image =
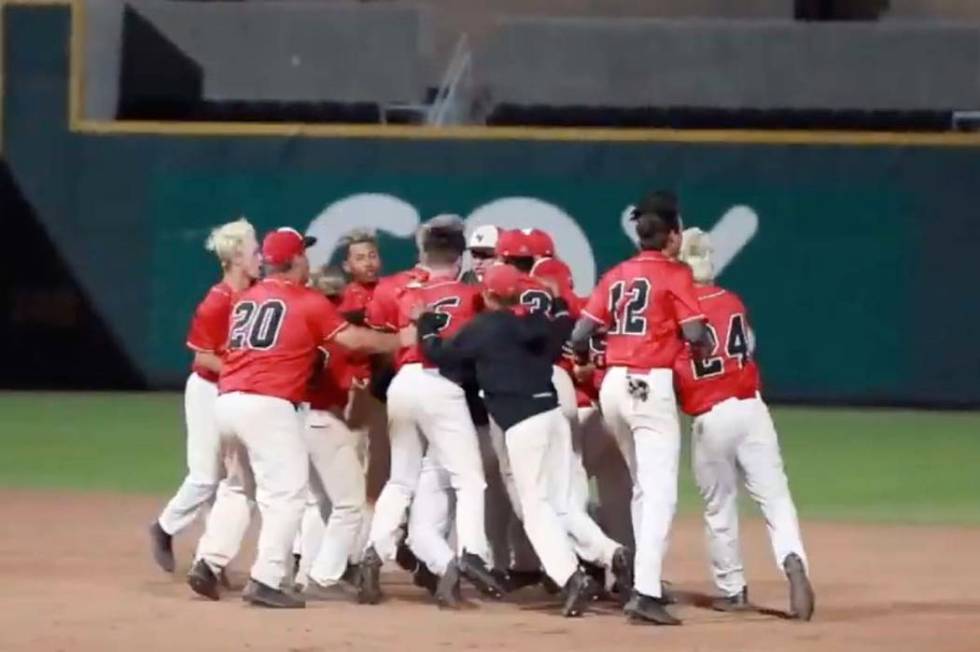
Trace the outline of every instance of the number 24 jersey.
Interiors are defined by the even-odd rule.
[[[709,355],[699,360],[692,359],[689,347],[678,357],[675,366],[675,384],[683,411],[692,415],[703,414],[722,401],[733,398],[746,399],[755,397],[760,388],[758,367],[752,356],[750,328],[744,304],[736,294],[713,285],[697,287],[699,299],[708,319],[707,327],[711,330],[715,343],[715,349]]]
[[[239,296],[232,310],[228,341],[219,382],[219,393],[226,393],[238,391],[281,398],[297,404],[306,400],[308,386],[317,358],[317,351],[348,325],[330,301],[316,291],[289,281],[274,278],[263,280]]]
[[[680,324],[704,318],[696,293],[690,268],[657,252],[643,251],[613,268],[603,276],[581,313],[606,327],[606,363],[608,367],[620,366],[638,369],[672,368],[677,357],[685,347],[680,332]]]

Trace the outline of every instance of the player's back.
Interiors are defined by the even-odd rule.
[[[482,310],[481,288],[455,279],[437,279],[432,281],[411,282],[405,286],[405,290],[399,298],[399,310],[396,324],[399,329],[409,326],[415,310],[419,308],[426,312],[433,312],[441,316],[440,321],[439,334],[443,337],[451,337]],[[413,344],[400,350],[396,356],[397,365],[419,362],[428,364],[417,345]]]
[[[695,294],[690,268],[657,252],[644,251],[613,268],[600,281],[582,312],[607,327],[606,342],[606,362],[609,367],[618,366],[640,369],[671,368],[683,347],[679,327],[685,322],[704,318]]]
[[[226,355],[219,383],[220,393],[239,391],[278,397],[296,403],[305,401],[307,386],[314,368],[317,348],[347,325],[324,296],[308,288],[286,280],[271,278],[261,281],[239,297],[233,308]]]
[[[691,355],[689,347],[685,348],[675,363],[675,380],[682,408],[686,413],[694,415],[704,413],[720,402],[732,398],[746,399],[755,396],[760,387],[758,367],[752,358],[750,328],[745,307],[737,294],[714,285],[697,287],[700,304],[708,320],[707,326],[710,330],[716,344],[712,352],[700,360],[695,360]]]

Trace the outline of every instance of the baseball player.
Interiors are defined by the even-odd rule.
[[[220,439],[214,421],[214,405],[218,395],[217,385],[232,306],[237,295],[245,290],[258,278],[260,271],[260,256],[254,228],[246,219],[240,219],[215,228],[206,241],[205,248],[216,255],[222,267],[222,280],[210,289],[195,311],[187,338],[187,345],[194,355],[191,372],[186,383],[184,404],[187,439],[187,461],[188,473],[179,489],[149,529],[154,560],[165,572],[173,572],[175,564],[172,548],[172,537],[192,522],[202,505],[212,500],[223,474],[220,452]]]
[[[709,337],[689,267],[674,260],[681,242],[681,221],[674,194],[660,191],[645,197],[632,212],[641,251],[603,276],[586,305],[572,335],[572,346],[579,351],[587,350],[590,337],[601,326],[607,330],[607,370],[600,392],[600,405],[608,428],[616,437],[633,479],[633,519],[636,543],[635,592],[624,609],[631,619],[669,625],[681,623],[666,610],[661,587],[662,562],[676,505],[680,431],[673,384],[673,365],[686,340],[697,344],[700,350],[707,347]]]
[[[463,276],[464,282],[481,282],[485,271],[494,262],[497,255],[496,250],[500,229],[493,225],[483,225],[474,229],[470,235],[467,244],[467,249],[470,255],[471,267]]]
[[[632,561],[627,550],[604,536],[571,495],[571,459],[565,442],[570,439],[569,424],[560,411],[552,380],[552,365],[573,325],[561,297],[555,300],[558,316],[555,324],[542,312],[529,313],[518,298],[530,279],[509,265],[498,265],[488,268],[484,276],[486,291],[483,298],[490,311],[477,317],[451,338],[441,326],[439,312],[428,312],[419,321],[419,335],[425,354],[445,369],[475,365],[477,380],[485,395],[489,412],[505,432],[506,447],[524,517],[524,527],[549,576],[563,589],[563,614],[577,617],[598,589],[593,580],[580,570],[574,548],[589,549],[614,569],[624,585],[629,586]]]
[[[457,501],[458,558],[447,562],[446,568],[432,569],[440,578],[440,597],[453,594],[456,571],[486,594],[500,596],[502,589],[487,567],[489,554],[484,525],[484,492],[486,484],[475,429],[470,417],[460,375],[449,375],[436,369],[413,344],[397,352],[398,370],[387,391],[388,429],[391,446],[391,474],[375,506],[368,546],[361,564],[359,601],[376,605],[381,599],[380,568],[384,559],[395,559],[402,524],[415,493],[426,445],[432,449],[438,463],[448,471]],[[459,280],[461,258],[465,247],[461,219],[443,215],[430,221],[419,233],[421,263],[427,277],[381,295],[380,285],[368,312],[368,323],[378,322],[392,330],[410,330],[412,317],[419,305],[440,313],[446,333],[453,333],[479,310],[480,290]]]
[[[217,428],[250,493],[254,493],[262,517],[257,556],[242,598],[253,604],[276,608],[302,608],[306,601],[279,588],[291,568],[291,548],[302,518],[307,491],[309,456],[304,439],[300,404],[306,400],[310,375],[316,361],[318,349],[332,341],[348,349],[370,353],[394,351],[399,345],[399,337],[348,324],[324,296],[306,286],[310,267],[304,250],[316,240],[287,227],[269,233],[263,241],[262,254],[266,269],[266,277],[240,296],[234,305],[215,409]],[[217,578],[222,569],[206,552],[194,565],[187,579],[194,591],[212,599],[218,599]],[[220,526],[209,519],[208,526]]]
[[[754,340],[744,304],[736,294],[715,285],[709,236],[696,228],[685,230],[679,259],[691,267],[700,304],[708,318],[708,328],[714,333],[715,347],[704,359],[693,359],[686,351],[676,360],[675,371],[682,409],[694,417],[692,428],[692,459],[695,478],[705,504],[704,518],[713,578],[722,596],[711,603],[716,610],[737,611],[750,608],[738,536],[737,496],[739,475],[764,514],[777,564],[785,574],[790,584],[790,612],[796,619],[809,620],[814,612],[814,593],[807,576],[807,562],[797,516],[780,453],[777,434],[766,405],[761,398],[758,366],[753,357]]]

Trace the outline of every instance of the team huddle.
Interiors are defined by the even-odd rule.
[[[443,608],[457,607],[463,581],[491,600],[535,583],[560,596],[562,615],[580,616],[595,599],[618,599],[630,621],[680,625],[668,607],[674,598],[661,573],[676,505],[681,439],[678,406],[692,417],[692,457],[695,479],[702,496],[711,572],[719,593],[711,607],[727,612],[751,609],[739,545],[737,503],[739,477],[764,514],[776,562],[788,580],[790,616],[809,621],[815,608],[807,561],[772,419],[761,397],[753,331],[739,296],[714,284],[709,236],[696,228],[683,230],[675,195],[660,190],[643,198],[631,212],[640,252],[607,272],[587,298],[575,295],[571,274],[545,231],[480,226],[467,235],[459,217],[442,215],[423,223],[417,234],[418,263],[409,270],[380,278],[381,257],[373,233],[357,230],[341,240],[341,265],[311,270],[305,251],[315,240],[288,227],[271,231],[259,245],[252,225],[242,219],[214,229],[206,245],[221,261],[223,277],[197,306],[186,343],[195,356],[185,392],[188,476],[149,531],[155,560],[166,572],[174,572],[172,538],[211,503],[187,581],[195,593],[217,601],[227,586],[224,569],[237,556],[256,505],[262,518],[256,554],[243,600],[273,608],[301,608],[310,600],[348,600],[373,605],[383,601],[382,565],[395,561]],[[373,506],[368,498],[372,479],[381,487]]]

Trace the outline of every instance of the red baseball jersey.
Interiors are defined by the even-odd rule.
[[[413,312],[418,306],[427,312],[434,312],[445,316],[439,329],[439,334],[443,337],[451,337],[483,309],[481,287],[453,279],[437,279],[432,281],[417,281],[408,283],[398,299],[399,310],[396,325],[399,330],[410,325]],[[416,344],[399,350],[396,356],[396,367],[412,363],[428,364]]]
[[[608,367],[619,366],[637,369],[672,368],[676,358],[683,348],[679,325],[689,321],[705,319],[697,298],[691,270],[688,266],[668,258],[659,252],[643,251],[607,272],[596,287],[582,312],[606,328],[606,362]]]
[[[428,277],[428,271],[417,266],[410,269],[382,278],[376,286],[370,301],[366,307],[365,319],[368,326],[380,330],[393,331],[397,330],[399,306],[399,298],[403,293],[406,285],[412,282],[425,281]]]
[[[367,307],[371,302],[377,283],[365,284],[351,281],[345,288],[337,311],[344,315],[351,312],[362,312],[366,315]],[[345,366],[351,377],[365,382],[370,376],[371,370],[370,357],[363,354],[349,353],[345,359]]]
[[[223,355],[228,333],[229,319],[235,297],[235,291],[231,286],[222,281],[212,287],[198,305],[191,320],[186,344],[192,351],[212,353],[220,357]],[[191,370],[202,378],[211,382],[218,382],[218,373],[193,362]]]
[[[685,346],[684,350],[675,362],[675,384],[683,411],[693,416],[706,412],[720,402],[732,398],[746,399],[754,397],[760,389],[760,380],[757,364],[752,358],[750,328],[744,304],[736,294],[716,286],[711,285],[697,288],[697,293],[716,344],[711,354],[702,360],[693,360],[689,346]]]
[[[545,257],[537,260],[534,265],[531,272],[531,277],[553,279],[558,285],[559,294],[567,300],[570,296],[574,296],[574,283],[572,274],[570,269],[566,263],[560,259],[553,257]]]
[[[320,356],[318,356],[309,389],[308,400],[312,409],[323,410],[343,409],[348,403],[352,380],[357,374],[351,352],[335,342],[331,341],[320,347]]]
[[[317,350],[348,325],[330,301],[316,291],[282,279],[271,278],[263,280],[239,296],[232,311],[226,354],[219,382],[219,393],[239,391],[281,398],[298,404],[306,400],[308,387],[317,359]]]

